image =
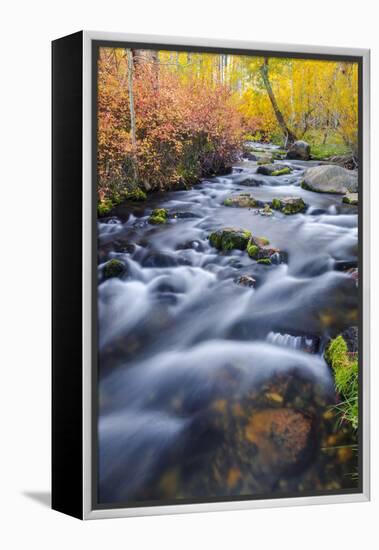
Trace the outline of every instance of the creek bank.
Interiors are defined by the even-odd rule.
[[[358,331],[357,327],[350,327],[341,334],[329,342],[326,348],[324,355],[326,361],[333,371],[336,391],[340,394],[340,401],[336,404],[336,409],[342,420],[348,422],[355,431],[358,427],[359,418],[358,401],[358,389],[359,379],[358,356]]]

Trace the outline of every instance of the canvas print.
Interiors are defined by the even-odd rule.
[[[246,52],[99,44],[95,60],[95,106],[97,242],[97,347],[96,354],[94,484],[98,506],[130,506],[334,494],[360,491],[360,402],[359,335],[360,317],[359,278],[361,274],[359,238],[360,124],[360,62],[347,58],[292,56]]]

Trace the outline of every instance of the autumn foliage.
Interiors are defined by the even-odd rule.
[[[98,170],[100,199],[111,198],[118,193],[128,192],[136,184],[146,190],[167,189],[178,183],[191,184],[203,176],[213,175],[224,171],[235,161],[242,144],[243,136],[242,115],[238,112],[229,89],[221,84],[211,87],[204,86],[201,81],[192,78],[185,81],[178,75],[162,66],[158,67],[152,62],[137,63],[134,68],[133,88],[136,123],[137,147],[133,150],[130,132],[131,127],[129,97],[127,83],[127,60],[122,50],[104,50],[100,58],[99,65],[98,108]],[[135,176],[133,163],[136,164],[137,182]]]
[[[358,107],[358,68],[356,63],[299,59],[269,58],[220,54],[135,50],[126,50],[122,48],[100,48],[98,66],[98,185],[99,203],[104,212],[125,198],[142,198],[146,191],[169,189],[179,184],[192,185],[202,177],[224,173],[241,154],[244,140],[272,141],[285,146],[289,136],[307,140],[319,156],[325,149],[357,153]],[[281,112],[282,124],[274,107],[270,94],[275,98],[276,110]],[[132,119],[135,123],[135,132],[132,132]]]

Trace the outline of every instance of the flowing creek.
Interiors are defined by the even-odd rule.
[[[357,208],[342,204],[342,196],[305,191],[300,186],[306,162],[283,160],[294,172],[281,176],[263,176],[256,173],[256,161],[242,161],[227,175],[204,180],[192,189],[152,194],[145,203],[123,203],[98,224],[99,392],[99,502],[119,502],[194,499],[292,494],[355,488],[356,454],[348,449],[353,437],[339,423],[331,406],[337,402],[331,371],[322,357],[326,341],[357,322],[358,296],[355,280],[342,268],[357,262]],[[287,253],[270,266],[259,264],[242,251],[219,252],[209,244],[208,234],[222,227],[238,227],[269,239],[271,245]],[[235,208],[222,205],[230,196],[248,192],[262,203],[289,196],[302,197],[308,207],[305,213],[286,216],[276,210],[272,216],[261,215],[258,208]],[[111,257],[124,261],[127,271],[124,277],[104,280],[102,267]],[[147,222],[153,208],[166,208],[170,216],[167,224],[156,226]],[[255,288],[236,283],[243,274],[255,278]]]

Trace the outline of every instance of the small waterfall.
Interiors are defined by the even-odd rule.
[[[285,347],[292,349],[302,349],[303,338],[300,336],[294,336],[287,334],[276,333],[271,331],[268,335],[266,339],[269,343],[280,346]]]

